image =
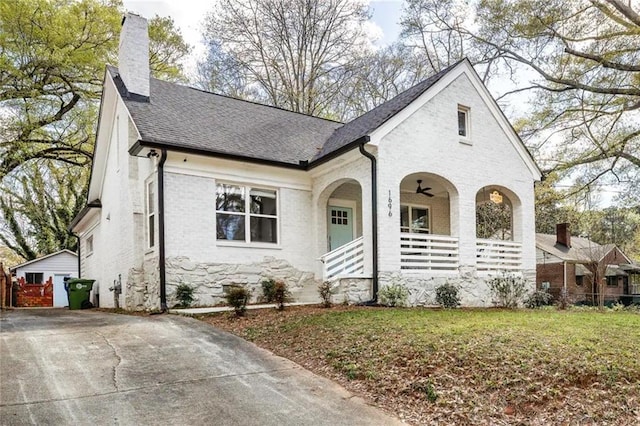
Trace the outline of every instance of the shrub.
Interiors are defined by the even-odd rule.
[[[572,301],[567,290],[563,288],[560,293],[556,302],[556,307],[560,310],[566,310],[572,303]]]
[[[291,294],[286,283],[281,280],[275,282],[273,290],[273,303],[274,301],[278,310],[284,310],[285,306],[284,304],[291,301]]]
[[[236,315],[239,316],[243,316],[246,311],[246,306],[248,301],[250,297],[250,292],[246,288],[238,286],[232,286],[227,292],[225,298],[228,304],[233,307]]]
[[[318,290],[320,297],[322,301],[322,307],[328,308],[332,306],[331,298],[334,293],[331,283],[328,280],[318,286]]]
[[[408,300],[409,292],[407,288],[403,285],[398,283],[394,283],[389,285],[382,288],[379,292],[379,299],[381,304],[392,307],[399,307],[406,306]]]
[[[505,274],[500,276],[490,279],[488,283],[489,288],[493,297],[494,304],[498,307],[511,308],[516,308],[526,293],[526,282],[523,278],[513,275]]]
[[[176,288],[174,296],[178,302],[177,306],[184,308],[188,308],[195,299],[194,296],[195,288],[185,283],[180,283]]]
[[[446,308],[457,308],[460,304],[459,289],[456,285],[446,282],[440,286],[435,289],[436,297],[435,296],[436,301],[441,307]]]
[[[261,301],[265,303],[270,303],[274,302],[275,291],[276,281],[273,279],[266,279],[261,282],[262,290],[262,294]]]
[[[553,298],[551,294],[545,291],[535,291],[526,298],[524,302],[525,307],[531,309],[542,308],[540,307],[551,305]]]

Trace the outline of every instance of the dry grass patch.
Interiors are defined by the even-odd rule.
[[[415,424],[598,424],[625,425],[640,424],[640,315],[626,312],[583,312],[483,310],[442,310],[336,307],[329,309],[314,307],[296,307],[280,312],[273,310],[250,311],[247,317],[237,318],[229,313],[200,317],[204,321],[227,330],[294,361],[315,372],[336,380],[352,391],[366,397],[373,403]]]

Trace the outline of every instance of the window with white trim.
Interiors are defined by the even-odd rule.
[[[149,248],[155,247],[155,192],[154,181],[150,181],[147,185],[147,195],[146,199],[147,217],[147,243]]]
[[[93,235],[91,235],[87,238],[85,246],[86,250],[86,256],[88,256],[92,254],[94,250],[94,246],[93,245],[94,239]]]
[[[263,243],[278,244],[277,190],[227,183],[217,183],[216,188],[216,225],[218,241],[230,241],[250,243]]]
[[[468,139],[470,138],[470,110],[467,106],[458,105],[457,113],[458,123],[458,135],[463,138]]]
[[[402,204],[400,207],[400,215],[401,227],[400,225],[401,232],[414,233],[431,233],[430,228],[430,208],[423,206],[406,205]]]

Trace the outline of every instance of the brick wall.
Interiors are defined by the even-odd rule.
[[[49,277],[48,281],[42,284],[27,284],[24,278],[18,278],[18,287],[16,293],[16,307],[53,307],[53,282],[51,277]]]

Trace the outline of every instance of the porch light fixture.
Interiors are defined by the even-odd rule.
[[[422,180],[418,179],[420,180],[417,180],[418,185],[416,191],[417,194],[422,194],[428,197],[432,197],[435,196],[427,191],[429,191],[433,188],[430,187],[428,187],[422,188],[421,186]]]

